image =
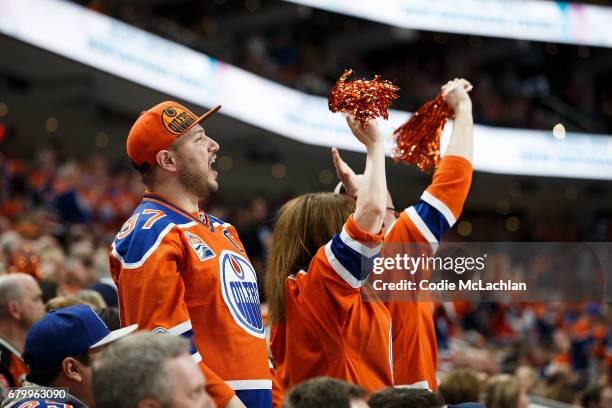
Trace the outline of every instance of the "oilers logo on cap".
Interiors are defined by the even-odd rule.
[[[255,272],[248,259],[233,251],[224,250],[219,257],[220,273],[222,296],[231,314],[235,321],[239,326],[250,334],[261,339],[265,337],[265,332],[262,317],[257,285],[257,277]]]
[[[175,136],[179,136],[195,122],[197,118],[189,111],[181,106],[169,106],[164,109],[161,114],[161,122],[165,130]]]

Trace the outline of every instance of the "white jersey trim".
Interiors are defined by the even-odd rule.
[[[289,275],[287,278],[294,280],[295,280],[297,275],[295,274],[291,274],[293,275]],[[303,270],[298,271],[298,274],[305,274],[303,275],[307,274],[307,272]]]
[[[400,218],[396,218],[386,230],[385,232],[385,236],[395,227],[397,223]]]
[[[171,334],[176,335],[180,335],[192,329],[192,324],[190,320],[188,320],[175,326],[169,329],[168,328],[168,333]]]
[[[182,229],[185,229],[190,228],[196,225],[197,225],[197,223],[193,221],[188,223],[183,224],[179,224],[176,226]]]
[[[332,267],[335,272],[350,286],[354,288],[360,288],[365,284],[365,280],[361,281],[356,279],[337,259],[333,253],[331,249],[331,241],[325,245],[325,254],[329,263]]]
[[[191,355],[192,358],[195,363],[198,363],[202,361],[202,358],[199,352],[197,352]]]
[[[270,390],[272,389],[272,380],[268,379],[259,379],[257,380],[244,380],[224,381],[228,386],[234,390],[259,390],[263,389]]]
[[[408,216],[423,236],[430,244],[433,251],[435,253],[438,247],[438,242],[436,238],[426,224],[418,214],[413,206],[411,206],[405,210]]]
[[[22,354],[13,347],[8,341],[1,337],[0,338],[0,343],[15,355],[21,360],[23,361],[21,356]]]
[[[190,227],[196,225],[195,221],[183,224],[178,224],[170,223],[161,231],[156,240],[154,244],[149,248],[138,262],[129,263],[125,263],[123,257],[117,252],[115,247],[115,243],[113,241],[111,253],[121,264],[123,269],[136,269],[142,266],[148,258],[150,256],[151,256],[161,243],[166,235],[176,226],[182,229]]]
[[[395,388],[419,389],[425,389],[431,391],[430,387],[429,386],[428,381],[424,380],[425,381],[420,381],[412,384],[396,385],[395,384]]]
[[[427,191],[424,191],[421,197],[423,201],[431,205],[443,215],[449,225],[449,228],[455,225],[456,219],[452,212],[445,203]]]
[[[170,223],[161,231],[157,239],[153,245],[147,250],[141,259],[137,262],[129,263],[125,263],[121,256],[116,250],[115,246],[113,241],[112,250],[112,255],[121,262],[123,269],[136,269],[142,266],[145,262],[154,252],[159,246],[164,238],[176,224]]]
[[[378,254],[382,247],[382,243],[376,246],[371,248],[356,240],[350,237],[350,236],[346,230],[346,225],[342,231],[340,235],[340,239],[348,246],[357,252],[364,256],[369,258],[374,256]]]

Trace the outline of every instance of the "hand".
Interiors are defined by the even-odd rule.
[[[471,100],[468,94],[473,88],[473,84],[462,78],[460,79],[456,78],[448,82],[443,86],[441,88],[443,97],[446,103],[456,112],[462,109],[467,109],[471,110],[472,105]]]
[[[345,189],[345,194],[355,199],[357,198],[357,194],[363,177],[363,175],[357,175],[350,167],[347,163],[343,161],[337,149],[334,147],[332,150],[332,155],[334,164],[336,171],[338,177],[342,183]]]
[[[366,149],[378,144],[383,145],[383,137],[378,127],[377,121],[374,119],[370,119],[365,129],[362,127],[359,121],[356,120],[353,115],[348,115],[346,119],[349,126],[351,130],[354,135],[359,141],[365,145]]]

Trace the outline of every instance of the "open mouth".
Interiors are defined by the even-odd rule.
[[[212,174],[216,177],[218,173],[217,172],[214,168],[213,166],[216,161],[216,155],[209,163],[209,169]]]

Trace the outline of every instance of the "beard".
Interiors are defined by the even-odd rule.
[[[187,157],[181,160],[182,164],[177,174],[178,180],[185,190],[195,195],[200,199],[207,198],[218,189],[218,184],[211,175],[208,167],[202,169],[197,165],[198,161],[192,158]]]

